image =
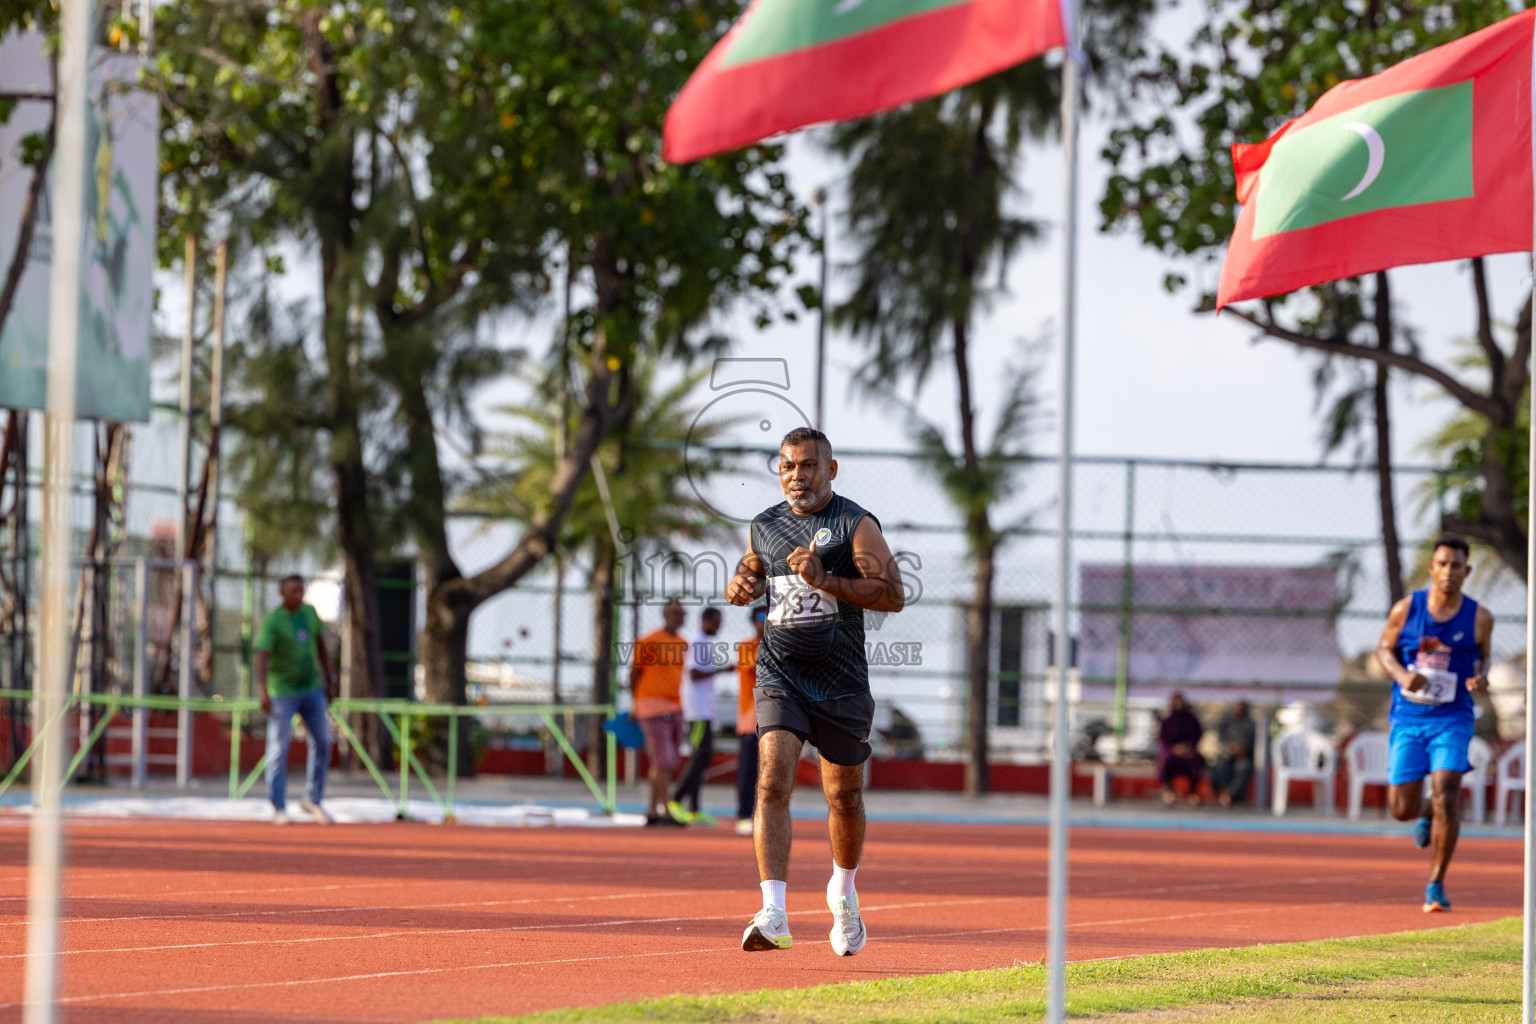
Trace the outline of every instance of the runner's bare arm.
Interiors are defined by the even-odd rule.
[[[1376,651],[1377,661],[1400,686],[1409,691],[1418,691],[1428,683],[1420,673],[1410,671],[1399,661],[1396,651],[1396,646],[1411,605],[1411,598],[1403,598],[1392,607]]]
[[[903,609],[905,600],[899,570],[880,529],[872,517],[866,515],[856,526],[852,540],[853,560],[862,578],[842,578],[827,575],[815,550],[797,547],[787,558],[788,563],[809,585],[825,591],[838,599],[873,611],[898,612]]]
[[[1494,624],[1494,616],[1486,607],[1478,605],[1474,636],[1481,654],[1473,676],[1467,680],[1467,688],[1473,694],[1486,692],[1487,688],[1486,672],[1491,659],[1491,636]]]
[[[731,604],[737,606],[747,605],[761,597],[767,588],[763,564],[749,546],[746,552],[738,564],[735,575],[725,589],[725,599]]]

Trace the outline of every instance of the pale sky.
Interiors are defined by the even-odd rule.
[[[1078,273],[1077,444],[1082,453],[1148,455],[1228,460],[1317,460],[1321,449],[1311,376],[1317,357],[1277,342],[1251,343],[1256,332],[1234,319],[1193,312],[1193,290],[1170,294],[1161,286],[1164,273],[1181,268],[1127,233],[1101,234],[1097,207],[1109,170],[1098,155],[1106,130],[1103,123],[1089,123],[1083,148]],[[1010,295],[981,319],[974,370],[985,409],[996,410],[1002,367],[1019,359],[1019,340],[1049,337],[1048,363],[1040,379],[1055,422],[1063,255],[1061,224],[1064,173],[1061,149],[1055,144],[1028,148],[1022,180],[1029,214],[1054,224],[1052,234],[1013,262],[1008,277]],[[1417,326],[1424,355],[1445,364],[1454,359],[1456,339],[1469,337],[1474,323],[1469,274],[1464,263],[1398,269],[1392,274],[1400,319]],[[850,339],[833,334],[829,346],[827,431],[843,446],[899,447],[886,412],[873,403],[846,400],[847,367],[861,360],[862,352]],[[1393,391],[1395,452],[1399,462],[1424,462],[1418,445],[1455,407],[1435,386],[1397,374]],[[807,321],[758,334],[743,323],[736,355],[781,354],[790,359],[807,410],[812,402],[813,324]],[[1515,254],[1490,260],[1496,318],[1511,320],[1530,281],[1529,257]],[[791,180],[802,195],[843,176],[808,135],[791,143]],[[935,419],[954,425],[952,375],[940,370],[924,393],[923,408]],[[1054,452],[1057,442],[1051,425],[1030,446],[1039,453]],[[835,261],[850,256],[834,222],[832,244]]]
[[[1096,209],[1109,171],[1099,155],[1108,126],[1092,119],[1084,125],[1081,159],[1078,331],[1077,449],[1080,453],[1180,457],[1204,460],[1318,460],[1320,428],[1311,376],[1318,357],[1276,342],[1253,343],[1254,332],[1236,320],[1192,312],[1194,292],[1166,293],[1162,276],[1177,266],[1127,233],[1102,234]],[[973,369],[984,417],[996,411],[1004,366],[1021,361],[1023,342],[1046,339],[1039,383],[1048,414],[1029,445],[1036,454],[1054,453],[1061,301],[1063,164],[1058,144],[1030,144],[1022,164],[1023,212],[1053,226],[1044,240],[1014,259],[1008,277],[1009,294],[979,319]],[[1394,270],[1399,321],[1414,324],[1425,355],[1447,364],[1455,357],[1455,340],[1469,336],[1473,325],[1469,275],[1465,263]],[[833,331],[829,337],[826,429],[839,447],[909,448],[894,409],[848,393],[849,370],[863,358],[853,341]],[[732,356],[787,359],[792,386],[788,397],[809,415],[813,405],[814,319],[758,331],[745,315],[725,316],[721,324],[735,340]],[[1420,443],[1455,407],[1433,386],[1396,373],[1393,388],[1395,453],[1397,462],[1426,462]],[[828,185],[838,212],[837,188],[846,172],[821,149],[814,131],[789,138],[790,185],[806,200],[818,186]],[[1510,321],[1530,280],[1528,256],[1514,255],[1490,260],[1496,317]],[[553,330],[547,303],[544,316],[533,322],[502,319],[494,329],[505,343],[542,350]],[[952,373],[940,365],[920,401],[928,417],[954,430]],[[164,275],[159,322],[179,332],[182,303],[179,275]],[[286,284],[289,295],[314,294],[312,263],[296,252]],[[1196,11],[1173,10],[1159,18],[1157,34],[1168,39],[1185,38]],[[489,387],[476,404],[482,409],[518,401],[524,389],[512,381]],[[836,215],[831,240],[834,262],[852,257]],[[814,279],[814,257],[802,255],[801,279]],[[846,294],[846,282],[833,278],[832,301]],[[705,386],[697,397],[700,406],[715,397]]]

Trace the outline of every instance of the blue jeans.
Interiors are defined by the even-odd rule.
[[[276,810],[284,810],[286,803],[287,756],[292,734],[292,720],[295,713],[303,720],[308,736],[308,751],[305,799],[318,805],[322,800],[331,751],[331,744],[325,690],[318,686],[301,693],[271,697],[272,709],[267,722],[267,748],[266,779],[272,804]]]

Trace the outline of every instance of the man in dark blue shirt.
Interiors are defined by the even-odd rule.
[[[1431,847],[1431,868],[1423,905],[1424,912],[1445,912],[1452,908],[1442,883],[1458,838],[1462,775],[1471,768],[1467,755],[1475,721],[1472,694],[1486,692],[1485,673],[1491,649],[1493,615],[1461,592],[1470,570],[1468,543],[1459,537],[1446,536],[1436,542],[1429,566],[1431,585],[1394,604],[1377,648],[1377,660],[1392,678],[1389,801],[1393,816],[1402,821],[1418,818],[1413,838],[1419,847]],[[1423,808],[1423,778],[1431,775],[1433,796],[1430,808]]]

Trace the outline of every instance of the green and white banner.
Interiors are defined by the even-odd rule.
[[[91,61],[87,149],[88,156],[78,364],[77,415],[82,419],[143,422],[149,420],[156,227],[158,104],[153,97],[131,88],[140,65],[138,57],[100,50]],[[50,261],[53,245],[50,183],[42,197],[33,239],[12,309],[0,330],[0,407],[43,409],[46,393]],[[33,170],[22,161],[25,151],[47,127],[48,104],[23,100],[0,130],[0,283],[9,275]],[[0,92],[49,93],[53,87],[40,36],[20,33],[0,41]]]

